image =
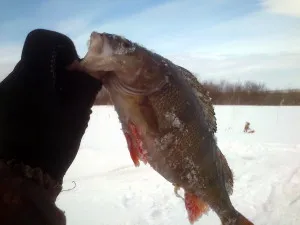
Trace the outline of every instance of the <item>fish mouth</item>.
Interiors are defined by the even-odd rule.
[[[90,51],[97,54],[99,56],[106,57],[110,57],[112,56],[114,51],[113,51],[109,38],[104,34],[106,33],[100,33],[93,31],[90,36],[90,43],[91,43],[89,51]]]
[[[88,42],[89,46],[88,50],[92,52],[94,52],[99,54],[103,51],[104,45],[104,41],[105,43],[104,37],[99,33],[95,31],[93,31],[90,35],[89,44]]]
[[[104,41],[101,39],[103,39],[102,35],[100,35],[102,34],[95,31],[91,31],[93,32],[90,34],[90,40],[92,41],[96,39],[98,39],[102,41]]]

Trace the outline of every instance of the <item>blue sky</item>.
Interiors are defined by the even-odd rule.
[[[199,0],[116,0],[112,1],[104,0],[91,0],[87,1],[69,0],[62,1],[58,0],[31,0],[30,2],[11,0],[0,7],[0,78],[4,78],[12,69],[14,65],[19,59],[23,42],[28,32],[35,28],[43,28],[55,30],[66,34],[72,38],[80,55],[84,56],[87,49],[87,40],[92,30],[102,31],[120,34],[170,59],[180,65],[199,75],[200,79],[226,80],[233,81],[253,80],[264,83],[271,88],[300,88],[300,0],[211,0],[207,1]]]

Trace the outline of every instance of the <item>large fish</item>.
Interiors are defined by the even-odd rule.
[[[179,188],[185,189],[184,200],[190,223],[192,224],[211,208],[217,213],[223,225],[254,225],[234,208],[229,197],[233,189],[233,176],[225,158],[218,147],[215,135],[217,128],[213,105],[201,85],[193,75],[187,70],[133,42],[118,35],[103,33],[91,32],[89,49],[81,64],[95,77],[99,71],[113,71],[103,79],[104,89],[109,95],[117,113],[126,139],[131,157],[136,167],[142,161],[150,164],[153,169],[174,185],[176,194]]]

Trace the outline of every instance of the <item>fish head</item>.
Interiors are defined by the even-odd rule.
[[[166,82],[167,78],[164,76],[165,72],[162,68],[162,63],[155,61],[152,53],[141,46],[119,35],[107,33],[101,33],[93,31],[90,36],[88,51],[81,63],[87,72],[94,73],[98,73],[102,71],[113,71],[115,76],[120,83],[125,92],[125,89],[133,94],[144,94],[152,92],[163,86]]]
[[[133,53],[136,48],[136,44],[121,36],[108,33],[101,33],[93,31],[90,36],[89,45],[89,50],[91,53],[98,54],[98,56],[102,56],[111,57],[118,55],[128,55],[132,53]]]
[[[101,71],[111,71],[127,73],[128,74],[128,68],[125,66],[123,64],[127,63],[127,65],[135,64],[137,63],[135,51],[137,46],[136,44],[123,37],[119,35],[112,34],[106,33],[101,33],[93,31],[90,36],[88,43],[88,51],[85,56],[81,62],[81,64],[87,72],[91,72],[93,73]],[[131,66],[131,69],[135,69],[137,66]],[[124,71],[127,68],[126,72]],[[129,72],[132,73],[132,71]]]
[[[90,36],[88,43],[88,51],[83,60],[82,59],[82,64],[87,71],[94,72],[101,70],[104,71],[115,71],[120,69],[121,60],[125,57],[133,54],[136,48],[136,44],[121,36],[107,33],[101,33],[93,31]]]

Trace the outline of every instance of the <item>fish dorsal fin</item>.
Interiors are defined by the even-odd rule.
[[[194,93],[203,109],[204,114],[206,123],[207,123],[209,131],[213,133],[217,132],[217,126],[214,108],[211,99],[208,95],[207,90],[204,88],[193,74],[187,70],[179,66],[178,67],[184,79],[188,84],[188,85],[192,87],[193,93]]]

